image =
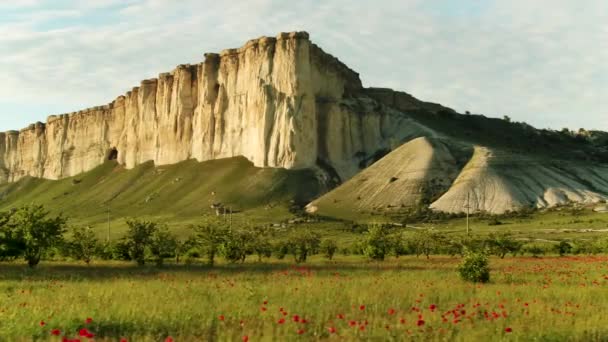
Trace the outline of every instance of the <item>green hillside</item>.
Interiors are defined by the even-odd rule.
[[[150,162],[128,170],[114,162],[108,162],[86,173],[70,178],[56,181],[28,178],[0,186],[0,211],[30,203],[43,204],[54,213],[62,212],[69,216],[71,224],[89,224],[97,228],[101,236],[106,234],[109,204],[112,233],[113,237],[121,236],[125,217],[149,218],[168,223],[176,230],[186,229],[189,224],[198,222],[202,216],[216,213],[210,206],[214,203],[220,203],[236,212],[234,219],[248,221],[239,223],[276,222],[290,218],[289,207],[293,204],[305,204],[324,191],[311,170],[289,170],[270,168],[256,168],[243,157],[207,161],[200,163],[192,160],[173,165],[156,167]]]

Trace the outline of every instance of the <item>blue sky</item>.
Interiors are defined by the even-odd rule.
[[[360,73],[365,86],[389,87],[405,91],[421,99],[440,103],[458,110],[500,117],[507,114],[517,121],[525,121],[539,128],[608,129],[608,1],[531,0],[378,0],[374,1],[330,0],[289,1],[279,0],[246,0],[240,1],[174,0],[23,0],[0,3],[0,130],[19,129],[34,121],[45,121],[48,115],[73,111],[107,103],[144,79],[172,69],[179,64],[200,62],[204,53],[240,46],[249,39],[285,31],[304,30],[309,32],[313,41]]]

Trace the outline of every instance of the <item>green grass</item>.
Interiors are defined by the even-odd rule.
[[[96,334],[96,341],[115,341],[123,337],[133,341],[162,341],[168,335],[179,341],[236,341],[247,335],[251,341],[369,340],[466,341],[592,341],[605,339],[608,334],[608,259],[604,257],[558,258],[559,257],[491,259],[492,277],[490,284],[475,285],[461,281],[456,272],[457,258],[433,257],[428,260],[411,257],[389,260],[379,264],[366,262],[358,257],[342,257],[332,263],[316,258],[308,264],[296,267],[285,261],[272,260],[265,264],[221,265],[213,269],[195,265],[139,268],[123,263],[97,263],[89,267],[70,263],[43,263],[39,269],[29,270],[22,264],[0,263],[0,341],[57,340],[50,337],[51,329],[58,329],[72,337],[84,326]],[[293,315],[299,315],[300,322],[293,322]],[[83,322],[89,317],[94,320],[90,325]],[[419,319],[424,320],[424,325],[418,326]]]
[[[98,229],[100,235],[106,232],[108,204],[110,206],[113,236],[121,236],[125,228],[124,220],[128,217],[140,217],[167,223],[178,233],[185,231],[187,226],[200,220],[202,216],[215,214],[210,205],[219,202],[236,210],[242,223],[279,222],[293,216],[287,211],[292,202],[306,203],[322,191],[322,187],[316,180],[312,171],[306,170],[291,171],[282,169],[256,168],[243,157],[209,161],[201,163],[192,160],[168,166],[155,167],[151,162],[140,165],[130,171],[111,161],[77,177],[54,181],[29,178],[0,186],[0,211],[31,203],[43,204],[54,213],[64,212],[71,220],[71,224],[80,225],[88,224]]]

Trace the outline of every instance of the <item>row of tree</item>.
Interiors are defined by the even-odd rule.
[[[167,226],[156,222],[134,219],[126,220],[128,230],[122,239],[112,242],[99,242],[92,227],[67,228],[67,219],[62,216],[52,216],[41,206],[29,205],[0,214],[0,260],[25,259],[30,267],[34,267],[45,257],[49,258],[58,255],[84,261],[87,265],[95,258],[107,260],[131,260],[142,266],[149,261],[162,265],[165,260],[171,258],[180,263],[184,257],[187,262],[202,258],[211,266],[219,256],[232,263],[243,262],[250,256],[256,255],[259,261],[273,256],[281,260],[290,254],[297,263],[305,263],[309,256],[321,254],[330,261],[338,253],[363,255],[372,260],[381,261],[390,256],[398,257],[404,255],[429,256],[434,254],[455,255],[464,255],[466,251],[477,251],[503,258],[507,255],[529,254],[537,256],[547,253],[572,254],[608,253],[608,239],[593,240],[563,241],[556,243],[527,242],[516,238],[508,232],[490,234],[484,237],[446,234],[434,229],[401,229],[386,225],[365,226],[361,238],[353,244],[340,247],[333,239],[321,239],[319,233],[306,229],[279,232],[267,227],[232,228],[223,221],[209,220],[192,227],[193,234],[186,240],[181,240],[172,234]]]

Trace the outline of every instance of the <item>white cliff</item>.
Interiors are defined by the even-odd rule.
[[[130,168],[149,160],[158,165],[171,164],[189,159],[206,160],[244,155],[258,167],[306,168],[315,167],[319,159],[334,169],[343,180],[357,173],[359,161],[403,138],[395,128],[403,118],[398,112],[374,110],[369,98],[359,99],[351,96],[363,90],[358,74],[310,42],[306,32],[281,33],[276,38],[264,37],[249,41],[242,48],[225,50],[218,54],[205,54],[205,62],[195,65],[181,65],[171,72],[160,74],[158,78],[147,80],[107,105],[88,109],[74,113],[48,117],[46,124],[38,123],[18,132],[0,133],[0,181],[15,181],[25,176],[58,179],[76,175],[89,170],[102,163],[116,150],[118,162]]]

